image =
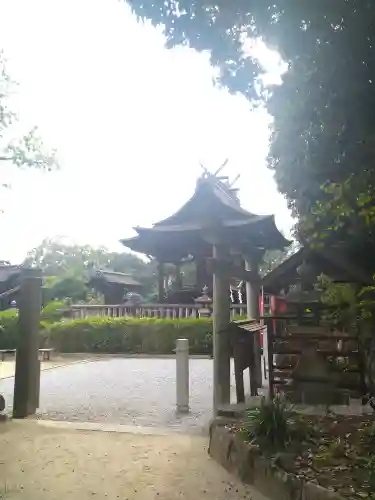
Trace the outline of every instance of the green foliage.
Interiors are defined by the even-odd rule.
[[[342,283],[334,283],[331,279],[323,275],[319,277],[318,289],[322,292],[321,297],[322,303],[329,307],[329,312],[325,315],[330,322],[338,327],[344,327],[353,325],[358,318],[359,312],[359,303],[356,289],[354,285]]]
[[[88,289],[86,281],[83,277],[67,276],[65,277],[57,278],[54,284],[49,290],[49,296],[54,300],[60,300],[69,299],[75,303],[86,300],[88,296]]]
[[[18,343],[18,337],[19,333],[18,324],[18,311],[11,309],[4,311],[0,312],[0,349],[13,349],[17,347]]]
[[[45,279],[46,297],[50,300],[63,300],[68,298],[75,302],[98,302],[98,293],[89,289],[87,285],[91,269],[110,269],[116,272],[122,272],[131,275],[144,286],[145,290],[150,290],[156,286],[156,265],[154,261],[146,261],[131,253],[122,253],[110,252],[104,247],[95,248],[88,245],[81,246],[67,243],[62,240],[45,239],[39,246],[30,251],[24,262],[24,266],[38,267],[42,269]]]
[[[262,276],[270,272],[281,264],[292,255],[297,251],[299,246],[297,242],[293,242],[290,246],[283,250],[276,250],[266,251],[262,261],[259,268],[259,271]]]
[[[64,303],[58,302],[52,302],[42,311],[41,320],[40,345],[48,345],[61,352],[132,353],[163,354],[173,354],[177,338],[189,338],[190,352],[194,354],[212,354],[212,322],[207,319],[185,319],[181,320],[96,317],[84,319],[55,321],[61,319],[60,309],[64,308]],[[12,349],[18,346],[18,315],[16,311],[10,310],[0,313],[0,349]]]
[[[285,449],[289,442],[291,437],[291,429],[289,423],[289,419],[291,415],[291,409],[287,402],[280,396],[276,396],[272,401],[268,402],[263,397],[259,407],[248,410],[244,430],[247,440],[257,443],[262,449],[275,450],[280,450]]]
[[[329,2],[325,0],[233,0],[229,2],[218,0],[199,1],[127,0],[136,13],[162,27],[169,47],[185,44],[199,51],[208,51],[212,63],[218,67],[218,81],[232,92],[240,92],[253,102],[262,103],[273,118],[271,145],[268,162],[275,175],[278,188],[285,196],[297,222],[297,235],[302,243],[323,240],[324,244],[343,243],[352,253],[353,260],[375,272],[374,250],[375,206],[374,132],[375,124],[372,111],[375,100],[374,72],[375,68],[375,10],[371,0],[337,0]],[[257,40],[278,51],[287,66],[281,85],[274,85],[266,89],[262,84],[261,76],[264,71],[254,52],[245,52],[244,39],[249,47]]]
[[[87,352],[122,353],[173,354],[177,338],[189,338],[190,352],[198,354],[212,354],[212,329],[211,322],[203,319],[170,320],[164,319],[149,319],[111,318],[101,317],[75,320],[66,320],[53,324],[43,332],[44,339],[48,339],[49,344],[61,352]]]
[[[41,314],[41,321],[48,323],[53,323],[59,321],[63,318],[63,310],[67,308],[67,304],[64,300],[57,301],[59,300],[55,300],[50,302],[42,309]]]

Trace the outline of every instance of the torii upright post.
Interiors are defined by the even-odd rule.
[[[260,290],[259,265],[258,260],[256,256],[246,256],[245,265],[246,270],[253,271],[255,278],[253,281],[247,281],[246,284],[247,310],[248,319],[259,320],[260,316],[259,303]],[[257,395],[258,390],[262,385],[261,359],[260,332],[253,332],[253,364],[250,369],[250,382],[251,394],[252,396]]]
[[[24,269],[22,273],[20,290],[19,309],[19,343],[16,355],[16,363],[14,391],[13,418],[25,418],[35,413],[38,405],[38,401],[40,374],[40,364],[38,358],[39,346],[38,342],[40,313],[42,301],[42,290],[41,286],[42,282],[40,271],[36,269]]]
[[[226,246],[216,243],[213,247],[214,268],[213,279],[213,361],[214,365],[213,382],[213,397],[214,415],[217,415],[218,410],[222,405],[230,404],[230,342],[228,329],[230,321],[229,279],[229,275],[225,266],[228,262],[228,252]]]

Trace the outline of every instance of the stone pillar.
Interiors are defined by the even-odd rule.
[[[256,280],[246,282],[247,308],[247,315],[249,319],[259,320],[260,316],[259,302],[260,292],[259,260],[256,256],[246,256],[245,265],[246,270],[253,271],[257,276]],[[253,349],[254,361],[250,371],[250,377],[251,395],[257,395],[258,388],[262,387],[262,377],[261,356],[260,333],[256,331],[253,335]]]
[[[177,413],[189,413],[189,343],[188,339],[177,339],[176,344],[176,407]]]
[[[38,372],[40,365],[38,357],[39,351],[39,327],[42,298],[41,278],[40,271],[35,269],[25,269],[22,274],[19,304],[19,344],[17,348],[14,391],[13,418],[24,418],[35,413],[38,405],[39,393],[38,382],[41,376]]]
[[[165,296],[164,277],[164,266],[162,262],[158,262],[157,271],[158,269],[158,302],[163,304]]]
[[[230,311],[230,301],[228,292],[230,279],[225,266],[228,262],[229,253],[226,247],[216,243],[213,247],[213,256],[215,260],[215,267],[213,277],[213,360],[214,367],[213,380],[213,396],[214,414],[216,415],[219,407],[230,403],[230,342],[229,335]],[[221,270],[220,261],[223,261],[223,266]]]

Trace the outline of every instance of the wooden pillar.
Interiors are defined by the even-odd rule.
[[[181,269],[181,265],[180,263],[176,263],[175,266],[175,286],[176,290],[181,290],[183,287],[183,282]]]
[[[39,347],[39,331],[40,313],[42,300],[41,277],[39,270],[31,269],[25,269],[22,276],[19,303],[19,342],[16,355],[16,362],[14,392],[13,418],[24,418],[35,413],[38,405],[39,389],[38,385],[40,376],[40,364],[38,359]]]
[[[259,263],[259,259],[254,256],[246,256],[245,263],[245,268],[256,273],[258,277],[258,279],[251,282],[249,281],[246,282],[247,308],[247,315],[249,319],[259,320],[260,316],[259,302],[260,290]],[[251,394],[252,396],[257,395],[259,389],[262,385],[261,351],[260,338],[260,332],[253,333],[253,363],[250,372],[250,380]]]
[[[157,271],[158,269],[158,301],[159,303],[163,303],[165,298],[164,276],[164,265],[162,262],[158,262]]]
[[[200,292],[201,291],[203,290],[204,286],[209,286],[209,282],[211,279],[208,275],[207,271],[206,260],[204,257],[197,257],[195,262],[196,264],[196,285]]]
[[[229,275],[226,270],[224,262],[222,270],[220,272],[220,261],[223,261],[228,262],[228,252],[225,246],[218,244],[213,246],[213,256],[218,264],[213,275],[213,362],[214,366],[213,381],[213,396],[214,414],[216,415],[219,407],[230,403],[230,342],[229,335],[230,311],[230,301],[228,292],[229,288]]]

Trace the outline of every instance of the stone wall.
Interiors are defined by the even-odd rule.
[[[210,435],[209,452],[210,456],[226,469],[241,479],[244,483],[252,485],[271,500],[343,500],[341,496],[316,484],[304,481],[274,465],[270,460],[260,455],[258,449],[243,441],[241,437],[231,431],[230,426],[234,421],[218,417],[213,421],[210,427]]]

